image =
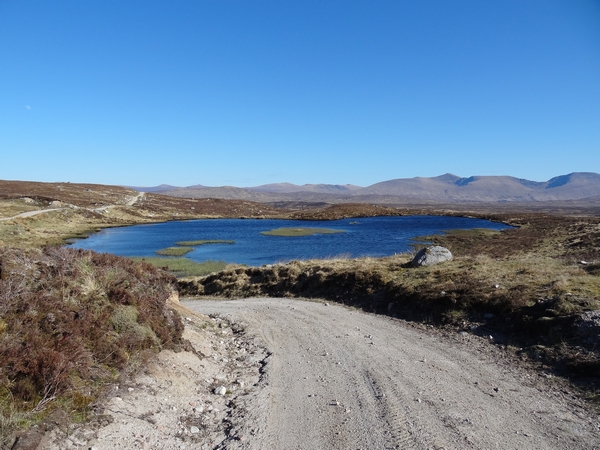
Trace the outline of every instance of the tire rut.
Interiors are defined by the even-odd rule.
[[[476,449],[481,448],[524,449],[585,449],[600,448],[600,418],[560,392],[565,386],[536,383],[537,378],[499,357],[500,351],[476,336],[447,337],[434,330],[423,330],[399,320],[365,313],[341,306],[327,306],[323,303],[288,299],[247,299],[230,301],[188,301],[185,305],[197,312],[226,314],[231,321],[242,320],[248,324],[247,332],[263,343],[271,354],[266,361],[264,379],[247,398],[245,422],[232,425],[249,439],[244,442],[232,442],[225,448],[348,449]]]
[[[419,448],[418,444],[411,434],[410,429],[407,411],[399,405],[402,405],[396,401],[398,396],[391,396],[378,386],[378,384],[371,372],[365,370],[363,374],[364,380],[366,385],[370,386],[372,394],[378,404],[378,408],[380,412],[379,419],[386,424],[387,442],[386,448],[415,449]]]

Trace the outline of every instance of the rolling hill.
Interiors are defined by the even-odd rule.
[[[377,183],[367,187],[350,185],[314,184],[298,185],[287,183],[280,183],[244,188],[227,186],[219,187],[210,187],[198,185],[161,191],[164,194],[178,197],[199,198],[214,198],[248,200],[260,202],[300,201],[311,202],[331,202],[335,203],[352,202],[386,203],[427,202],[451,203],[456,202],[517,202],[521,203],[536,202],[580,200],[600,196],[600,174],[589,172],[577,172],[558,176],[544,182],[539,182],[508,176],[473,176],[465,178],[450,174],[428,178],[422,177],[394,179]]]

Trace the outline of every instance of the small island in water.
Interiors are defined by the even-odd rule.
[[[319,234],[328,234],[343,233],[343,230],[338,230],[323,228],[287,228],[278,228],[267,231],[262,231],[261,234],[269,236],[283,236],[290,237],[305,236],[309,236]]]
[[[213,244],[233,244],[236,242],[233,240],[193,240],[189,241],[179,241],[175,243],[176,245],[183,246],[199,246]]]

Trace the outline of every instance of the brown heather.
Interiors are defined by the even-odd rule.
[[[149,265],[110,255],[78,250],[48,247],[43,250],[0,248],[0,436],[6,436],[17,427],[42,417],[47,411],[60,407],[81,417],[106,384],[139,363],[145,352],[177,347],[180,343],[183,326],[179,317],[165,305],[175,286],[175,279],[167,273]]]

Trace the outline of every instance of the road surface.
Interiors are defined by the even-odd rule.
[[[6,221],[15,219],[20,218],[25,218],[53,211],[58,211],[63,209],[65,208],[54,208],[52,209],[38,210],[21,213],[11,217],[4,218],[0,218],[0,221]]]
[[[501,351],[477,336],[456,333],[448,335],[387,317],[370,314],[337,305],[288,299],[247,299],[231,301],[184,301],[184,306],[204,314],[218,314],[245,325],[246,332],[265,345],[270,355],[266,359],[261,380],[249,394],[236,401],[230,434],[237,438],[226,440],[221,448],[276,449],[584,449],[600,448],[598,416],[585,411],[576,398],[565,392],[557,379],[543,377],[516,367]]]

